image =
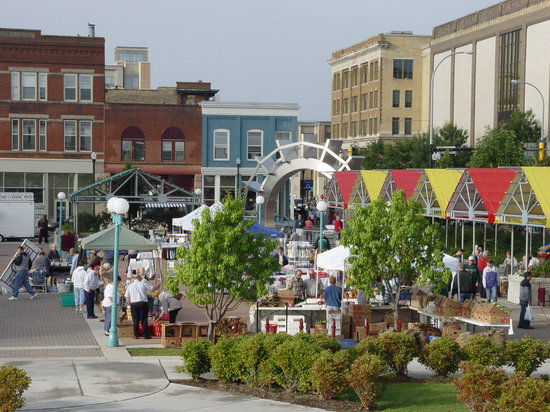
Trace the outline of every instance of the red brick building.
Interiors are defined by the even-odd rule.
[[[127,90],[113,89],[105,91],[105,172],[114,173],[121,171],[127,162],[154,175],[160,175],[168,181],[191,191],[201,186],[202,136],[202,120],[200,102],[211,99],[218,91],[212,89],[210,83],[202,82],[178,82],[176,87],[160,87],[156,90]]]
[[[43,35],[40,30],[0,29],[0,191],[34,191],[37,214],[47,213],[52,218],[55,214],[57,192],[62,191],[69,193],[92,182],[91,152],[97,152],[97,173],[103,173],[104,99],[104,38],[84,37]]]

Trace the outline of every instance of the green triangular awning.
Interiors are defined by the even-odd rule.
[[[157,244],[130,230],[122,226],[121,225],[119,235],[119,249],[126,250],[126,249],[143,250],[154,250],[158,248]],[[92,249],[99,250],[113,250],[114,248],[115,227],[113,226],[82,239],[82,247],[88,250]]]

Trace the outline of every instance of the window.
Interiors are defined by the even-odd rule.
[[[353,121],[351,124],[351,135],[354,137],[358,136],[357,135],[357,121]]]
[[[130,126],[125,129],[122,133],[121,139],[122,141],[122,161],[145,161],[145,136],[143,132],[140,128],[134,126]]]
[[[337,109],[336,111],[337,105],[337,100],[333,100],[332,105],[332,114],[333,116],[337,115]]]
[[[358,84],[358,68],[356,67],[352,69],[352,86],[357,86]]]
[[[361,110],[363,111],[368,109],[368,93],[366,93],[361,95]]]
[[[64,151],[76,151],[76,120],[65,120],[64,123]]]
[[[79,75],[79,100],[82,102],[91,102],[92,100],[92,76],[90,75],[81,75],[83,74]]]
[[[36,73],[21,73],[22,93],[22,100],[36,100]]]
[[[258,157],[262,157],[262,148],[263,132],[260,130],[249,130],[247,133],[247,160],[254,160]]]
[[[340,115],[340,99],[337,99],[336,108],[337,115]]]
[[[289,131],[276,131],[275,134],[275,139],[278,140],[290,140],[292,137],[292,133]]]
[[[349,87],[349,73],[350,72],[346,71],[344,72],[343,73],[343,87],[344,89]]]
[[[214,130],[213,134],[214,138],[214,160],[229,160],[229,138],[230,134],[228,130],[218,129],[219,130]]]
[[[46,151],[47,149],[47,136],[46,132],[47,126],[47,121],[45,120],[39,120],[39,150],[42,151]]]
[[[18,72],[12,72],[11,75],[11,99],[14,100],[20,100],[20,73]]]
[[[64,74],[64,100],[67,101],[76,101],[77,99],[76,91],[77,75],[75,74]]]
[[[497,110],[498,122],[507,121],[514,111],[519,109],[519,100],[518,85],[511,83],[511,79],[519,79],[520,45],[520,29],[499,35],[499,47],[498,88],[498,108]]]
[[[405,108],[412,108],[412,91],[410,90],[406,90],[405,93]]]
[[[377,117],[374,117],[373,122],[373,134],[375,134],[375,136],[378,132],[378,122]]]
[[[392,118],[392,134],[394,135],[398,135],[399,133],[399,118],[394,118],[396,117]]]
[[[400,91],[398,90],[393,90],[392,105],[393,108],[399,108],[400,104]]]
[[[378,79],[378,62],[376,61],[370,63],[370,81],[374,81]]]
[[[365,64],[361,66],[361,81],[363,84],[368,82],[368,64]]]
[[[19,150],[19,120],[17,119],[12,119],[12,150]]]
[[[22,119],[22,150],[28,150],[32,151],[36,150],[36,120],[32,119]]]
[[[405,118],[404,126],[405,128],[405,135],[411,135],[412,133],[412,118]]]
[[[358,96],[353,96],[352,99],[352,112],[357,112],[358,110]]]
[[[79,123],[79,151],[87,151],[92,152],[92,121],[82,121],[82,119]]]
[[[39,100],[44,101],[48,100],[47,99],[47,73],[39,73]]]
[[[369,134],[372,134],[373,132],[373,120],[371,117],[369,120]]]
[[[370,109],[374,108],[373,97],[373,93],[372,90],[369,94],[369,107]]]
[[[349,101],[346,97],[344,100],[343,98],[342,109],[342,113],[344,114],[348,114],[349,110]]]
[[[393,59],[393,79],[413,79],[413,59]]]
[[[335,73],[333,76],[333,90],[339,90],[340,88],[340,73]]]
[[[366,134],[367,136],[367,127],[368,121],[366,120],[362,120],[361,123],[361,135],[365,136]]]
[[[374,108],[378,108],[378,92],[376,89],[374,92],[374,99],[373,104],[374,102]]]
[[[347,138],[348,136],[348,123],[343,123],[342,126],[342,137]]]
[[[185,161],[185,136],[182,130],[177,127],[170,127],[163,132],[162,138],[162,161],[172,161],[181,162]]]
[[[127,89],[138,89],[139,87],[139,77],[140,76],[136,75],[125,74],[124,77],[124,88]]]

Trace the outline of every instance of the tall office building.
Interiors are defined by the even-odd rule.
[[[111,88],[138,89],[142,90],[151,88],[150,79],[150,64],[148,60],[148,49],[145,47],[123,47],[119,46],[115,48],[114,60],[116,65],[106,66],[106,87]],[[123,66],[122,79],[120,78],[121,74],[120,69],[116,66]]]

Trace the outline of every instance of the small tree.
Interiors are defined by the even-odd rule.
[[[410,200],[406,200],[404,191],[400,190],[393,193],[391,202],[387,203],[380,197],[368,206],[354,209],[354,216],[348,223],[348,227],[342,231],[341,243],[350,248],[350,261],[352,265],[349,274],[351,279],[348,283],[362,290],[368,295],[373,296],[372,288],[384,286],[390,297],[390,304],[394,313],[394,323],[396,328],[398,317],[399,297],[403,286],[416,282],[423,283],[428,280],[434,281],[444,273],[447,277],[441,281],[447,282],[448,273],[443,270],[441,244],[437,239],[438,229],[422,216],[420,203]]]
[[[519,166],[523,164],[523,143],[517,139],[513,131],[506,129],[503,125],[491,130],[490,129],[476,145],[474,152],[468,166],[470,167],[489,168],[493,168],[501,166]]]
[[[246,230],[253,224],[253,220],[244,220],[243,200],[226,197],[223,208],[212,215],[206,208],[201,215],[201,221],[195,220],[190,249],[181,246],[176,253],[179,261],[175,269],[176,278],[182,285],[187,287],[187,297],[199,307],[204,309],[209,320],[208,339],[212,339],[214,326],[229,312],[236,309],[241,301],[253,301],[266,293],[270,275],[278,269],[277,261],[270,256],[270,252],[275,248],[277,243],[259,234],[255,239],[253,234]]]

